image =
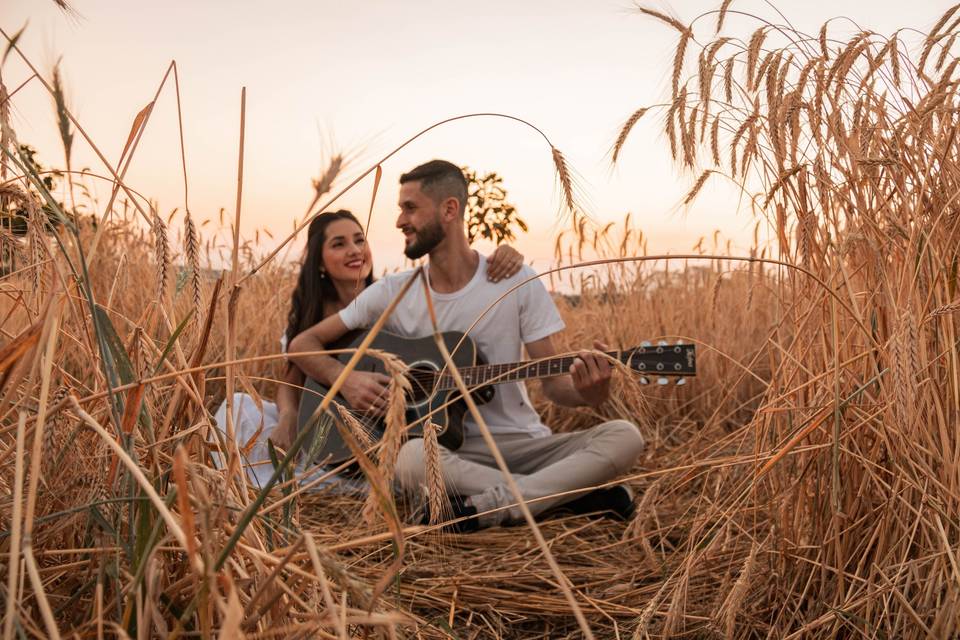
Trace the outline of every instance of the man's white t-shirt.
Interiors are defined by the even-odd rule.
[[[506,363],[523,360],[523,345],[549,336],[562,330],[565,326],[553,301],[540,280],[533,279],[507,294],[514,286],[537,274],[526,264],[512,277],[493,283],[486,279],[487,259],[480,254],[477,270],[467,285],[454,293],[431,293],[440,331],[466,331],[476,344],[487,363]],[[542,423],[531,403],[524,384],[519,381],[497,385],[493,400],[479,407],[481,414],[493,434],[525,433],[538,437],[549,435],[551,430]],[[340,318],[349,330],[367,328],[373,325],[411,276],[412,271],[386,275],[368,287],[352,302],[339,312]],[[432,327],[422,283],[415,283],[406,294],[385,324],[384,329],[405,337],[418,338],[432,335]],[[479,435],[476,424],[468,413],[464,422],[468,437]],[[473,326],[490,305],[506,293],[507,295],[494,306]]]

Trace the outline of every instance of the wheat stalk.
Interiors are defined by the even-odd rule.
[[[344,158],[342,154],[334,154],[331,158],[326,168],[319,178],[312,179],[312,183],[315,193],[315,199],[317,200],[324,195],[330,192],[335,181],[344,166]]]
[[[423,438],[425,473],[428,494],[430,518],[430,524],[434,525],[444,521],[450,511],[442,472],[441,453],[437,432],[437,426],[428,420],[423,427]]]
[[[369,450],[374,446],[375,442],[369,429],[362,424],[353,414],[352,412],[340,403],[333,403],[341,420],[345,423],[360,445],[365,450]]]
[[[683,200],[683,206],[689,205],[695,198],[704,185],[707,180],[715,171],[708,169],[701,173],[701,174],[691,189]]]
[[[960,310],[960,300],[956,300],[952,302],[938,307],[929,312],[925,318],[924,323],[940,317],[955,313]]]
[[[565,202],[569,211],[574,212],[577,208],[574,199],[572,181],[569,168],[563,155],[558,148],[551,145],[551,151],[552,157],[563,192]]]
[[[406,419],[406,399],[412,388],[406,373],[407,366],[396,355],[376,350],[369,350],[369,355],[380,359],[384,366],[387,374],[391,377],[387,393],[387,407],[384,421],[385,425],[378,462],[378,469],[384,480],[385,486],[390,487],[394,481],[397,457],[403,438]],[[371,491],[363,510],[364,518],[369,522],[373,522],[373,517],[378,509],[378,497]]]
[[[12,143],[13,139],[12,128],[10,124],[10,113],[9,98],[7,89],[0,76],[0,181],[5,181],[8,174],[8,159],[4,151],[12,151],[14,146]],[[0,199],[0,205],[6,204]]]
[[[680,79],[685,60],[686,50],[689,42],[692,38],[692,31],[686,28],[682,33],[678,44],[675,51],[672,76],[671,80],[672,84],[672,95],[676,96],[678,92],[680,84]]]
[[[718,611],[718,616],[721,620],[727,640],[732,640],[734,636],[736,618],[748,593],[753,572],[756,566],[756,559],[760,546],[754,541],[741,567],[738,578]]]
[[[692,554],[686,562],[682,573],[672,594],[663,626],[662,635],[665,638],[671,638],[679,622],[682,626],[683,614],[686,604],[688,587],[690,580],[692,568],[696,565],[696,556]]]
[[[666,14],[647,7],[639,6],[637,8],[640,13],[656,18],[673,27],[678,31],[682,33],[687,33],[690,29],[678,20]]]
[[[202,294],[199,241],[197,230],[189,210],[185,210],[184,219],[184,233],[183,237],[184,253],[189,271],[191,298],[194,313],[193,316],[195,325],[198,326],[202,307]]]
[[[719,147],[719,138],[720,116],[715,116],[711,125],[710,140],[710,149],[714,166],[719,167],[721,163]]]
[[[153,223],[153,230],[155,238],[155,253],[156,275],[155,279],[156,283],[156,300],[162,305],[166,297],[170,263],[169,246],[166,226],[154,208]]]
[[[735,57],[731,57],[725,62],[724,69],[723,86],[724,84],[724,95],[726,102],[730,103],[733,99],[733,87],[734,81],[733,76],[735,68]]]
[[[647,602],[642,611],[637,621],[633,635],[631,640],[643,640],[647,635],[647,628],[656,612],[666,590],[670,584],[672,580],[666,579],[661,582],[661,585],[657,591]]]
[[[666,124],[665,129],[670,145],[671,157],[675,162],[677,158],[677,146],[676,125],[677,113],[685,107],[681,104],[679,95],[672,102],[666,114]]]
[[[622,127],[616,140],[613,148],[612,157],[612,162],[615,164],[630,132],[635,125],[649,109],[649,107],[642,107],[634,112],[626,121]]]
[[[767,31],[766,27],[759,27],[753,34],[750,39],[747,50],[747,61],[745,71],[747,91],[752,92],[755,87],[756,67],[763,42],[766,36]]]
[[[898,38],[896,33],[890,40],[889,58],[894,85],[898,88],[901,84],[901,76],[900,57],[898,47]]]
[[[732,0],[723,0],[720,8],[718,14],[716,33],[719,33],[722,29],[725,18],[730,5],[732,2]]]
[[[32,267],[33,281],[32,285],[33,293],[39,298],[42,294],[42,279],[45,261],[45,228],[46,216],[38,206],[29,211],[27,239]],[[33,198],[28,198],[29,203]]]

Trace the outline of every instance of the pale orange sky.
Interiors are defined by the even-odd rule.
[[[622,122],[638,107],[660,102],[667,96],[676,32],[636,13],[626,1],[358,2],[289,1],[282,3],[209,1],[119,2],[75,0],[76,16],[65,15],[49,0],[6,0],[0,24],[11,35],[30,19],[20,47],[46,75],[60,55],[71,108],[111,162],[117,160],[135,114],[149,101],[171,59],[179,66],[192,211],[199,219],[214,218],[222,206],[232,220],[235,200],[240,87],[247,86],[246,149],[242,231],[265,226],[284,237],[311,199],[310,179],[320,171],[322,153],[332,139],[340,149],[363,148],[352,168],[354,175],[401,141],[434,121],[469,112],[499,111],[527,119],[540,127],[567,156],[588,194],[589,213],[600,222],[619,220],[629,211],[649,238],[651,251],[685,252],[716,228],[742,249],[749,245],[754,222],[746,210],[737,211],[736,193],[718,181],[709,182],[697,203],[684,213],[677,206],[694,179],[672,166],[658,115],[651,112],[633,131],[616,169],[610,168],[608,152]],[[386,163],[371,233],[378,268],[400,265],[401,237],[393,228],[398,175],[421,162],[437,157],[502,174],[511,199],[532,229],[517,246],[540,266],[550,259],[560,203],[548,147],[535,133],[513,122],[480,119],[447,125],[414,143]],[[927,29],[951,3],[940,1],[789,0],[775,4],[798,28],[816,33],[825,18],[842,15],[883,34],[905,26]],[[159,201],[162,214],[184,204],[173,92],[164,90],[127,179],[131,186]],[[13,99],[13,123],[21,140],[38,148],[44,165],[63,165],[49,95],[34,81]],[[719,1],[656,2],[649,3],[686,21],[719,6]],[[366,216],[371,186],[369,179],[335,204]],[[29,75],[14,53],[3,68],[3,80],[11,91]],[[776,20],[776,13],[762,0],[734,0],[731,8]],[[75,165],[103,169],[77,135]],[[731,16],[727,32],[747,38],[755,25]],[[842,39],[858,29],[840,20],[831,33]],[[712,36],[711,17],[698,23],[703,37]]]

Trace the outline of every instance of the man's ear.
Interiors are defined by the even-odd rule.
[[[441,204],[441,214],[445,222],[450,222],[460,217],[459,211],[460,209],[460,204],[457,198],[451,196],[445,199]]]

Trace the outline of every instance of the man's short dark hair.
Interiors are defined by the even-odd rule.
[[[432,160],[400,176],[400,185],[408,182],[419,181],[421,190],[433,199],[437,204],[450,197],[458,199],[460,215],[464,214],[467,198],[467,182],[461,169],[452,163],[444,160]]]

